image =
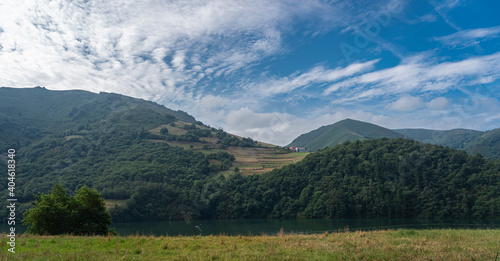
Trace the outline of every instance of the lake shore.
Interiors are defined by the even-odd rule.
[[[500,251],[500,229],[439,229],[425,230],[399,229],[395,230],[363,231],[315,234],[286,234],[281,231],[275,235],[243,236],[212,235],[208,236],[151,236],[145,235],[125,236],[92,236],[88,237],[64,235],[60,236],[37,236],[25,234],[16,237],[16,253],[8,253],[7,236],[2,237],[1,260],[406,260],[495,260]]]

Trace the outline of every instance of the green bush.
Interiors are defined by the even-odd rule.
[[[70,234],[79,235],[104,235],[111,231],[107,228],[111,223],[111,218],[104,205],[104,201],[96,189],[92,190],[85,186],[79,189],[75,196],[69,196],[60,184],[56,184],[53,188],[50,194],[42,194],[35,197],[34,208],[27,210],[22,221],[23,225],[28,225],[28,232],[35,234],[44,235]]]

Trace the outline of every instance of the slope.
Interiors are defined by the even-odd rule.
[[[483,132],[474,130],[464,129],[441,130],[419,129],[395,129],[394,131],[404,135],[409,138],[414,139],[421,142],[441,145],[456,149],[464,149],[466,146],[466,144],[479,137]]]
[[[380,138],[384,137],[391,138],[403,137],[403,135],[388,129],[372,124],[350,119],[345,119],[334,124],[321,127],[308,133],[301,135],[290,143],[289,146],[305,147],[312,150],[315,150],[326,147],[331,147],[349,140],[350,141],[370,139]]]
[[[441,145],[456,149],[460,149],[472,154],[480,153],[485,157],[489,159],[500,159],[500,128],[485,132],[475,130],[463,129],[441,130],[417,129],[398,129],[393,131],[395,131],[415,140],[426,143],[429,143]]]
[[[483,132],[474,139],[469,142],[465,144],[464,148],[467,152],[472,154],[479,153],[485,157],[491,159],[500,159],[500,127],[491,131]]]
[[[169,199],[158,203],[171,205],[168,212],[152,212],[143,217],[149,219],[176,219],[198,215],[196,211],[189,211],[195,203],[189,195],[194,195],[191,191],[195,185],[206,179],[232,175],[237,171],[244,175],[266,172],[301,159],[306,155],[293,153],[285,149],[259,143],[249,138],[242,138],[202,124],[184,112],[174,111],[152,102],[111,93],[93,93],[82,91],[51,91],[41,87],[21,89],[0,87],[0,165],[4,166],[7,150],[11,148],[16,150],[17,169],[16,173],[16,197],[21,204],[20,213],[27,207],[35,194],[48,192],[54,183],[59,183],[71,193],[85,185],[99,190],[108,202],[108,206],[116,205],[127,207],[131,199],[140,195],[149,195],[146,191],[168,191]],[[1,183],[0,189],[7,189],[7,183]],[[142,215],[134,214],[135,218],[140,219]],[[6,217],[5,210],[0,210],[1,214]]]
[[[152,102],[111,93],[102,93],[97,94],[80,90],[64,91],[51,91],[41,87],[31,88],[11,88],[1,87],[0,92],[0,122],[2,129],[0,133],[0,148],[2,152],[9,147],[18,147],[32,142],[45,136],[63,131],[75,133],[81,131],[90,124],[100,122],[99,130],[109,132],[115,128],[114,124],[119,123],[123,127],[133,130],[155,126],[163,122],[177,119],[189,122],[196,122],[193,117],[181,111],[174,111]],[[155,117],[143,117],[153,113]]]

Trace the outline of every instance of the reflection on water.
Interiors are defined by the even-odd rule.
[[[435,221],[412,219],[292,219],[288,220],[266,219],[251,219],[247,220],[196,220],[188,222],[182,221],[166,221],[144,222],[116,223],[111,226],[115,229],[118,234],[123,236],[139,234],[144,235],[169,236],[186,235],[217,235],[221,234],[232,235],[248,235],[275,234],[282,228],[285,233],[321,233],[326,231],[330,232],[364,230],[411,228],[415,229],[436,228],[500,228],[500,219],[496,220],[441,220]],[[21,234],[27,229],[19,224],[16,228],[16,234]],[[1,232],[6,232],[10,227],[4,224],[0,228]]]

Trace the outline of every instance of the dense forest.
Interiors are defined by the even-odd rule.
[[[183,192],[176,191],[174,187],[168,184],[151,184],[144,187],[130,199],[124,207],[112,209],[112,214],[116,220],[137,220],[182,218],[186,219],[211,218],[225,219],[246,218],[446,218],[498,218],[500,214],[500,161],[488,161],[478,154],[473,156],[462,151],[400,138],[390,140],[385,138],[365,141],[348,142],[310,154],[302,161],[262,175],[253,175],[245,178],[236,173],[228,178],[221,177],[213,178],[201,178],[186,186]]]
[[[252,176],[245,179],[236,175],[214,186],[219,186],[209,198],[214,199],[206,217],[225,218],[331,218],[352,217],[375,218],[379,217],[398,218],[498,218],[500,214],[500,161],[488,161],[478,154],[473,156],[461,151],[430,144],[424,144],[411,140],[399,138],[390,140],[382,139],[348,142],[310,154],[300,162],[260,176]]]

